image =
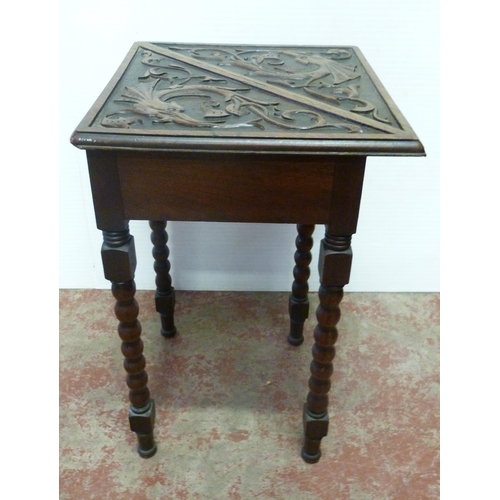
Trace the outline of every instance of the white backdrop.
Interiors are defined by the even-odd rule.
[[[103,276],[100,258],[101,235],[95,225],[85,154],[69,144],[71,133],[107,83],[134,41],[323,45],[355,45],[359,47],[425,146],[427,158],[368,158],[358,229],[352,243],[354,255],[349,291],[439,291],[439,2],[435,0],[410,1],[406,0],[360,0],[356,2],[317,1],[311,4],[287,0],[241,2],[192,0],[188,2],[109,0],[88,0],[84,3],[71,1],[61,2],[60,111],[60,288],[109,288]],[[174,286],[178,289],[245,290],[289,290],[292,280],[295,226],[255,225],[169,222],[168,228]],[[135,238],[138,261],[136,280],[139,289],[154,289],[154,276],[148,222],[131,221],[131,231]],[[311,290],[318,287],[316,268],[318,246],[324,227],[318,226],[316,230]]]

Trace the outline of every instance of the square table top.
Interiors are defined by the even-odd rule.
[[[71,136],[71,143],[82,149],[127,149],[169,151],[255,152],[286,153],[424,156],[423,146],[357,47],[215,45],[136,42],[107,86]]]

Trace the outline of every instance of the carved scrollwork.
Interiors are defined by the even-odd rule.
[[[346,87],[339,87],[340,84],[359,79],[361,75],[356,72],[356,66],[338,62],[352,57],[348,50],[337,48],[324,51],[318,54],[292,50],[275,50],[271,51],[253,50],[230,51],[226,50],[202,49],[193,49],[189,52],[194,58],[218,61],[219,65],[235,66],[247,70],[250,76],[263,77],[269,83],[289,88],[302,89],[307,93],[316,97],[334,104],[338,104],[349,101],[355,105],[348,110],[353,112],[370,114],[373,119],[386,123],[391,123],[389,119],[380,117],[376,106],[371,102],[359,96],[359,85],[350,85]]]
[[[331,76],[335,85],[361,76],[354,72],[355,68],[338,62],[334,59],[346,59],[350,57],[349,51],[339,49],[332,49],[326,52],[329,57],[291,50],[249,50],[235,51],[207,49],[194,49],[189,52],[194,58],[218,61],[219,65],[235,66],[248,70],[248,74],[264,77],[271,83],[291,87],[299,86],[304,87],[324,77]],[[291,69],[289,64],[282,57],[286,56],[297,64]]]
[[[349,111],[356,113],[370,114],[373,119],[384,123],[391,124],[390,120],[386,118],[380,117],[376,106],[368,100],[360,98],[359,89],[359,85],[350,85],[346,87],[341,87],[322,85],[320,85],[316,88],[309,87],[304,87],[304,91],[311,95],[336,104],[340,104],[343,101],[349,101],[355,105]]]
[[[185,127],[208,128],[214,129],[244,127],[255,127],[263,130],[266,122],[285,129],[305,130],[328,127],[340,128],[348,132],[357,132],[361,130],[359,126],[348,124],[343,125],[328,122],[321,114],[313,110],[297,108],[281,110],[279,100],[266,101],[251,97],[251,88],[245,87],[236,88],[220,85],[227,80],[201,75],[193,75],[190,69],[176,65],[169,64],[162,66],[154,65],[141,77],[141,81],[136,87],[126,86],[124,91],[115,102],[131,104],[133,106],[105,116],[100,122],[103,127],[126,128],[143,123],[142,119],[132,115],[139,115],[152,118],[153,123],[164,124],[171,123]],[[152,63],[151,53],[145,52],[146,66]],[[165,89],[159,86],[160,82],[167,83]],[[180,100],[187,102],[187,106],[180,104]]]
[[[176,46],[168,49],[173,57],[157,54],[149,50],[142,50],[140,64],[145,70],[137,79],[137,84],[126,85],[113,102],[120,105],[100,118],[100,125],[109,128],[142,128],[150,124],[181,128],[212,129],[269,129],[296,130],[335,129],[342,133],[363,133],[363,127],[354,120],[323,111],[321,105],[312,105],[303,96],[338,107],[347,112],[367,116],[372,120],[390,124],[390,120],[380,115],[376,105],[360,95],[358,82],[361,77],[354,65],[345,64],[352,57],[350,50],[339,48],[325,49],[315,53],[291,49],[222,48],[202,47],[180,48]],[[217,67],[228,68],[229,73],[221,70],[217,74]],[[182,53],[184,58],[174,59],[177,52]],[[258,85],[258,81],[265,82],[266,86]],[[273,87],[287,89],[273,91]],[[187,54],[189,64],[184,63]]]

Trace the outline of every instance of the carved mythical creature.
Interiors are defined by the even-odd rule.
[[[350,132],[357,132],[361,129],[357,125],[343,124],[329,124],[318,112],[298,108],[279,112],[277,101],[267,102],[244,95],[249,89],[240,89],[203,84],[179,85],[172,85],[164,89],[157,89],[160,78],[141,83],[136,87],[125,87],[125,91],[120,98],[114,101],[133,104],[133,106],[114,113],[103,118],[100,124],[106,127],[128,128],[135,123],[143,123],[140,118],[118,116],[131,113],[152,118],[154,123],[173,123],[184,126],[202,128],[222,128],[251,127],[264,128],[262,121],[268,122],[285,129],[310,129],[326,127],[340,128]],[[202,98],[199,110],[203,111],[203,119],[196,119],[193,106],[190,113],[172,98]],[[229,117],[242,117],[249,114],[249,120],[227,123]],[[295,120],[300,114],[304,118],[300,124]],[[221,104],[217,98],[224,102],[224,109],[219,109]]]
[[[254,74],[278,79],[269,80],[273,83],[293,87],[299,86],[306,87],[318,80],[331,76],[334,85],[358,78],[360,75],[354,72],[355,68],[322,56],[287,50],[284,50],[279,53],[293,57],[294,61],[304,66],[304,69],[299,71],[281,70],[270,71],[262,69],[251,72]]]
[[[345,59],[350,57],[349,53],[340,49],[331,49],[323,55],[284,49],[276,51],[245,51],[231,52],[223,50],[203,49],[197,49],[190,51],[195,58],[215,60],[219,61],[219,65],[237,66],[248,70],[249,76],[256,75],[270,78],[269,83],[292,87],[306,87],[322,78],[331,77],[334,85],[361,77],[355,71],[355,67],[341,63],[334,59]],[[290,68],[282,56],[292,57],[294,61],[300,64],[303,68],[294,67]]]

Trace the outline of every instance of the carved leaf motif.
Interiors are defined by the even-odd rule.
[[[378,121],[385,123],[390,123],[390,119],[382,118],[378,115],[378,111],[375,105],[369,101],[359,98],[358,85],[350,85],[346,87],[340,87],[321,85],[317,88],[311,87],[305,87],[304,89],[307,93],[336,104],[348,101],[357,104],[349,111],[359,113],[372,113],[373,118]]]
[[[143,58],[142,63],[148,65],[155,65],[159,64],[163,59],[164,61],[164,57],[156,55],[153,56],[153,53],[150,51],[143,51],[142,56],[143,54]]]
[[[375,106],[367,101],[362,100],[360,99],[356,99],[356,101],[361,103],[364,105],[357,105],[350,111],[361,113],[365,113],[370,112],[375,110]]]
[[[137,123],[143,123],[141,119],[132,117],[118,117],[114,118],[110,115],[105,117],[101,120],[101,125],[105,127],[114,128],[130,128],[130,125]]]
[[[209,100],[201,105],[201,108],[204,112],[204,118],[214,118],[227,117],[231,115],[226,111],[214,109],[220,106],[219,102],[213,99]]]
[[[351,57],[351,55],[349,51],[344,49],[339,49],[331,48],[333,49],[328,49],[326,52],[327,55],[333,57],[337,59],[347,59]]]
[[[318,113],[312,111],[296,110],[289,110],[284,112],[280,115],[284,118],[290,120],[294,120],[294,116],[299,114],[306,115],[310,115],[311,120],[313,124],[310,126],[316,128],[323,127],[328,125],[327,121]],[[302,128],[304,127],[299,127]]]
[[[243,105],[243,101],[236,96],[233,96],[230,103],[226,107],[226,111],[231,114],[237,116],[244,116],[244,115],[249,113],[248,109],[244,108]]]

